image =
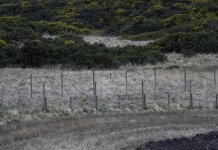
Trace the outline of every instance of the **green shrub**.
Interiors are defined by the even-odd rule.
[[[198,32],[200,33],[178,33],[167,36],[167,37],[160,40],[149,45],[150,48],[155,47],[157,48],[157,46],[159,50],[165,53],[170,53],[172,52],[181,53],[187,56],[189,56],[198,53],[203,53],[207,54],[212,53],[218,53],[218,34],[213,32],[204,33]]]
[[[146,32],[150,32],[157,31],[163,29],[164,26],[161,20],[156,19],[152,20],[154,19],[142,19],[144,20],[140,20],[135,22],[131,22],[131,25],[126,25],[125,28],[121,28],[121,33],[124,34],[138,34]]]
[[[159,39],[167,36],[168,34],[169,33],[158,31],[154,32],[147,32],[135,35],[124,35],[123,38],[124,38],[135,41],[151,40]]]
[[[83,41],[79,38],[74,37],[74,40],[72,36],[70,41],[68,36],[67,45],[66,43],[66,39],[59,38],[55,40],[35,40],[25,41],[23,46],[21,49],[17,49],[10,45],[5,44],[5,42],[1,42],[3,43],[0,50],[0,60],[2,66],[17,65],[25,67],[41,67],[45,65],[56,65],[60,64],[67,65],[71,64],[77,68],[97,68],[102,69],[111,68],[115,68],[129,63],[138,65],[139,64],[155,63],[166,60],[164,54],[158,51],[150,50],[146,47],[141,47],[129,46],[122,48],[108,48],[101,44],[97,44],[91,45]]]

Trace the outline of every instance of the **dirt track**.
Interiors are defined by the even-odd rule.
[[[4,126],[0,126],[0,149],[4,150],[19,149],[37,150],[41,149],[54,150],[83,150],[90,149],[101,150],[130,149],[134,149],[144,143],[151,141],[156,141],[184,136],[189,137],[194,136],[199,133],[206,133],[214,130],[218,130],[218,111],[202,111],[192,110],[194,111],[166,112],[151,112],[141,113],[111,114],[98,114],[71,118],[53,119],[35,122],[22,123]]]

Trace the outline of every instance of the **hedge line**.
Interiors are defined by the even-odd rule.
[[[165,56],[161,53],[157,51],[150,50],[146,47],[138,47],[130,46],[122,48],[108,48],[103,45],[99,44],[91,45],[80,40],[69,40],[57,39],[55,40],[33,40],[24,42],[24,45],[20,49],[10,45],[1,44],[0,49],[0,65],[3,67],[13,65],[18,65],[24,67],[41,67],[47,65],[58,65],[58,64],[75,66],[73,67],[78,68],[113,68],[117,68],[121,66],[129,63],[134,64],[142,64],[151,63],[153,64],[165,60]]]

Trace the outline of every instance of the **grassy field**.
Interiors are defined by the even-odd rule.
[[[194,107],[203,108],[207,109],[208,108],[213,109],[215,106],[217,88],[214,88],[214,67],[218,66],[216,59],[218,55],[200,55],[190,58],[184,58],[180,55],[174,54],[168,54],[168,61],[164,64],[160,64],[153,66],[149,65],[145,66],[126,66],[116,70],[95,70],[95,81],[97,85],[98,108],[103,112],[112,112],[121,111],[130,112],[143,111],[142,100],[142,80],[144,83],[144,92],[147,97],[147,105],[149,110],[155,110],[156,111],[172,109],[183,109],[189,107],[190,99],[190,90],[189,81],[192,80],[192,88]],[[43,83],[47,84],[45,89],[48,102],[48,108],[53,115],[65,114],[76,114],[93,113],[95,110],[93,92],[93,81],[92,70],[79,70],[75,71],[55,69],[32,69],[6,68],[1,70],[0,87],[0,102],[1,100],[0,111],[2,116],[18,116],[19,120],[23,120],[18,111],[28,115],[28,117],[24,117],[25,120],[30,118],[29,114],[41,111],[43,106]],[[186,66],[187,70],[187,92],[184,91],[184,71],[183,66]],[[30,75],[33,75],[33,98],[30,98]],[[154,67],[157,68],[156,94],[154,91]],[[0,123],[3,124],[11,120],[10,117],[1,117]],[[61,73],[63,73],[63,96],[61,96]],[[127,74],[127,96],[126,93],[126,84],[125,73],[127,69],[129,70]],[[168,93],[170,93],[170,108],[168,105]],[[72,97],[72,107],[70,110],[70,97]],[[120,108],[119,105],[119,95],[120,97]],[[17,102],[19,98],[20,103]]]

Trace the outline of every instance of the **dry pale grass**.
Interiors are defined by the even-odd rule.
[[[95,80],[97,84],[97,92],[99,109],[102,111],[113,112],[122,111],[129,112],[142,111],[141,81],[143,81],[145,86],[144,91],[147,97],[147,104],[150,109],[155,110],[163,110],[168,109],[168,93],[170,93],[170,109],[181,109],[189,107],[190,95],[188,92],[184,92],[184,78],[183,65],[187,66],[187,90],[189,91],[189,80],[192,80],[192,88],[194,107],[215,108],[215,96],[218,91],[214,87],[214,79],[213,70],[214,66],[218,66],[217,55],[197,55],[192,58],[184,58],[180,55],[176,54],[168,54],[168,62],[154,66],[147,65],[143,66],[128,66],[115,70],[99,70],[95,71]],[[94,107],[92,70],[79,70],[75,71],[55,69],[16,69],[6,68],[0,70],[0,115],[6,113],[13,116],[19,115],[18,112],[20,110],[26,114],[37,111],[38,112],[42,110],[43,104],[42,86],[45,81],[46,85],[46,96],[48,100],[48,108],[53,111],[63,110],[67,113],[71,114],[80,113],[94,113]],[[129,69],[128,74],[128,96],[125,95],[125,72],[127,68]],[[157,67],[157,91],[154,95],[154,67]],[[30,98],[30,75],[33,75],[33,99]],[[64,96],[61,98],[61,73],[63,73],[64,87]],[[0,117],[0,124],[6,123],[10,118]],[[69,98],[73,96],[72,111],[69,107]],[[119,107],[119,96],[121,96],[121,110]],[[23,120],[27,120],[31,118],[31,116],[29,116]],[[53,112],[53,116],[59,114]],[[19,106],[18,99],[21,101]]]
[[[100,44],[100,43],[105,45],[107,47],[122,47],[130,45],[141,46],[147,45],[149,43],[153,41],[135,41],[125,40],[118,37],[111,37],[95,36],[83,36],[83,40],[91,44],[95,44],[96,43]]]

